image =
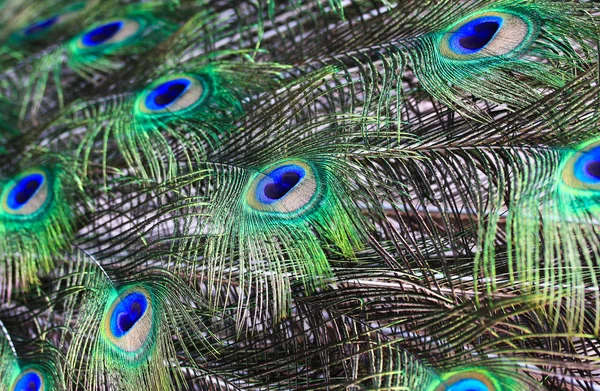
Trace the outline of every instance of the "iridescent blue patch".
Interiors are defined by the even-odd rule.
[[[27,36],[33,35],[44,31],[53,26],[58,20],[60,16],[54,16],[49,18],[36,22],[30,25],[23,30],[23,34]]]
[[[474,379],[465,379],[457,382],[449,387],[447,391],[490,391],[486,385],[482,382],[478,380]]]
[[[7,198],[7,206],[13,210],[17,210],[24,206],[37,192],[43,184],[45,179],[43,175],[39,173],[34,173],[21,178],[10,191]]]
[[[127,334],[136,323],[144,314],[148,306],[147,298],[144,294],[137,292],[133,292],[122,298],[116,298],[120,301],[115,307],[110,320],[110,327],[111,331],[115,337],[119,338]]]
[[[257,200],[265,204],[272,204],[285,197],[286,194],[302,181],[306,174],[305,170],[301,167],[297,165],[284,165],[272,171],[259,182],[256,191]]]
[[[120,21],[115,21],[99,26],[88,32],[82,37],[82,41],[83,45],[90,47],[100,45],[104,43],[109,40],[123,28],[124,22]]]
[[[465,55],[474,54],[480,51],[488,45],[501,28],[504,20],[498,16],[487,15],[474,19],[459,27],[457,31],[449,37],[449,46],[456,53]]]
[[[181,78],[168,81],[154,88],[148,95],[145,100],[145,105],[148,110],[162,110],[168,107],[179,99],[190,87],[192,83],[189,79]]]
[[[575,177],[581,182],[589,184],[596,184],[600,183],[600,146],[581,152],[582,156],[576,161],[573,167]]]
[[[13,391],[39,391],[42,386],[42,380],[38,373],[34,372],[28,372],[22,376],[13,388]]]

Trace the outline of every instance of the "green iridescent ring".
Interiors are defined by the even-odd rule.
[[[319,177],[313,165],[308,162],[300,160],[287,160],[272,165],[254,175],[249,184],[246,194],[246,202],[253,210],[276,214],[281,217],[296,217],[305,213],[310,210],[318,200],[321,193],[319,187]]]
[[[40,168],[32,168],[19,174],[8,182],[2,190],[1,195],[2,212],[4,216],[8,216],[15,219],[31,219],[43,213],[48,207],[52,199],[52,185],[53,179],[50,173],[44,169]]]
[[[515,12],[503,11],[491,11],[476,13],[462,20],[448,29],[449,31],[444,34],[439,45],[441,55],[448,59],[459,61],[469,61],[518,55],[529,47],[536,38],[539,30],[537,18]]]
[[[139,112],[148,115],[172,114],[191,110],[202,104],[209,93],[208,83],[203,77],[195,75],[177,74],[161,78],[148,86],[136,99],[135,106]]]

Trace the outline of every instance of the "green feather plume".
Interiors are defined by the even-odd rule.
[[[113,0],[102,2],[0,0],[0,389],[13,391],[266,390],[538,391],[596,391],[600,386],[600,240],[597,217],[600,185],[598,2],[582,0],[296,1]]]
[[[142,68],[134,70],[133,83],[108,95],[95,97],[88,101],[76,102],[66,108],[63,115],[50,124],[49,129],[43,129],[40,143],[50,149],[59,151],[72,150],[82,163],[84,171],[93,175],[100,170],[106,178],[108,171],[120,166],[124,160],[126,169],[131,169],[142,178],[169,179],[176,175],[183,161],[192,166],[204,160],[208,149],[216,147],[222,137],[234,131],[233,122],[244,114],[244,101],[247,96],[275,86],[277,74],[285,68],[275,64],[262,64],[249,61],[231,61],[234,56],[243,56],[245,53],[227,52],[211,52],[170,69],[163,69],[160,74],[145,72]],[[116,149],[122,153],[116,156],[112,153]],[[163,101],[169,103],[163,109]],[[249,74],[257,78],[248,78]],[[50,140],[47,146],[44,140]]]
[[[300,66],[318,66],[323,63],[347,67],[371,89],[380,95],[368,110],[402,109],[404,95],[416,89],[424,90],[437,100],[467,116],[487,117],[478,98],[516,108],[536,102],[546,93],[560,88],[575,75],[595,63],[597,30],[597,23],[593,4],[557,1],[484,0],[470,1],[445,0],[440,2],[420,1],[404,1],[387,10],[367,3],[365,11],[375,8],[369,18],[351,18],[330,24],[318,24],[299,11],[296,18],[283,19],[282,23],[291,31],[286,36],[274,35],[272,39],[266,39],[262,46],[273,50],[275,60]],[[484,23],[477,35],[473,35],[473,24]],[[309,30],[308,36],[297,43],[299,36],[303,30]]]
[[[179,360],[194,355],[212,353],[211,341],[212,337],[201,319],[210,315],[204,307],[188,308],[185,303],[193,302],[199,305],[203,300],[193,290],[186,289],[177,277],[163,271],[149,269],[133,278],[123,281],[112,280],[108,274],[85,253],[77,252],[73,261],[84,266],[74,266],[78,270],[69,277],[75,284],[82,283],[81,273],[85,273],[85,283],[80,292],[67,300],[66,306],[76,313],[76,325],[70,334],[69,348],[66,354],[69,369],[73,374],[70,387],[76,387],[80,379],[84,379],[82,386],[90,390],[104,389],[106,383],[115,385],[124,390],[134,390],[142,387],[159,390],[177,390],[182,382],[182,375],[178,372]]]
[[[29,285],[37,283],[39,274],[46,274],[52,270],[55,260],[59,255],[61,250],[68,248],[76,230],[76,222],[89,208],[89,200],[84,194],[82,182],[70,168],[70,162],[67,157],[56,154],[35,154],[31,156],[24,156],[19,165],[6,170],[6,174],[0,181],[1,206],[0,215],[0,247],[4,261],[0,268],[3,282],[2,293],[5,297],[10,297],[12,290],[26,289]]]
[[[104,12],[74,18],[74,23],[78,20],[85,20],[87,24],[77,22],[78,30],[45,48],[25,57],[14,65],[4,70],[0,80],[0,86],[3,94],[19,105],[19,118],[22,122],[27,116],[34,120],[36,116],[56,107],[62,108],[65,102],[73,99],[72,91],[64,88],[71,79],[81,87],[97,84],[103,79],[122,68],[127,63],[169,37],[177,28],[177,18],[174,12],[163,15],[169,9],[169,5],[131,5],[119,7],[112,3],[105,5]]]
[[[2,376],[0,379],[0,385],[6,390],[12,391],[31,390],[48,390],[59,389],[65,386],[64,380],[64,376],[57,353],[53,346],[46,341],[40,340],[28,343],[31,347],[37,345],[36,350],[31,350],[21,355],[17,355],[16,347],[21,348],[23,344],[14,344],[4,325],[0,322],[1,330],[3,334],[0,338],[0,373]]]

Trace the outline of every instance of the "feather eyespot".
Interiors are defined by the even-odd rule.
[[[43,169],[35,168],[26,171],[18,175],[9,182],[2,193],[2,208],[4,213],[12,216],[25,218],[34,216],[42,212],[49,201],[50,197],[50,191],[49,191],[51,179],[50,174]]]
[[[246,198],[248,203],[253,209],[264,212],[271,212],[292,217],[304,213],[314,204],[318,197],[318,178],[312,166],[307,162],[295,160],[290,160],[272,166],[254,176],[250,184]]]
[[[85,5],[84,3],[79,3],[69,7],[62,12],[54,15],[34,22],[26,26],[16,33],[17,36],[28,39],[36,39],[42,37],[43,34],[48,32],[53,28],[73,18],[79,10],[83,9]]]
[[[185,75],[172,75],[157,81],[148,86],[138,99],[137,107],[143,113],[156,115],[157,114],[178,112],[198,106],[204,101],[208,93],[207,84],[205,80],[201,77]]]
[[[153,318],[153,309],[150,295],[145,289],[130,289],[114,297],[104,318],[104,330],[107,337],[117,348],[127,352],[138,352],[150,339],[154,325]]]
[[[476,379],[465,379],[457,382],[451,385],[448,390],[451,391],[490,391],[490,389],[482,382]]]
[[[466,371],[462,372],[456,373],[446,378],[434,391],[499,391],[500,389],[494,380],[490,376],[483,372],[475,371]]]
[[[444,57],[455,60],[466,61],[505,56],[517,55],[528,47],[535,38],[537,31],[537,25],[534,19],[514,13],[494,11],[480,13],[470,16],[452,27],[444,35],[440,43],[440,52]]]
[[[124,18],[122,19],[115,19],[103,22],[93,27],[81,34],[77,41],[77,46],[81,49],[89,49],[98,50],[108,47],[112,47],[119,44],[124,44],[133,40],[143,32],[146,23],[141,19],[130,19]]]
[[[42,32],[47,30],[56,24],[59,19],[59,16],[54,16],[52,17],[35,22],[23,29],[23,35],[28,36],[36,35]]]
[[[17,378],[12,386],[11,391],[44,391],[44,379],[41,373],[33,369],[29,369],[22,372]]]
[[[562,168],[561,174],[563,183],[570,188],[578,190],[589,191],[596,191],[600,190],[600,141],[596,141],[585,146],[571,155],[566,161]]]

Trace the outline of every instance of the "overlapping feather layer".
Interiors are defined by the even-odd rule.
[[[596,2],[544,0],[337,1],[89,1],[49,0],[27,3],[0,0],[0,381],[2,390],[268,390],[364,389],[422,391],[600,390],[600,242],[599,237],[600,165],[598,35],[600,10]]]

